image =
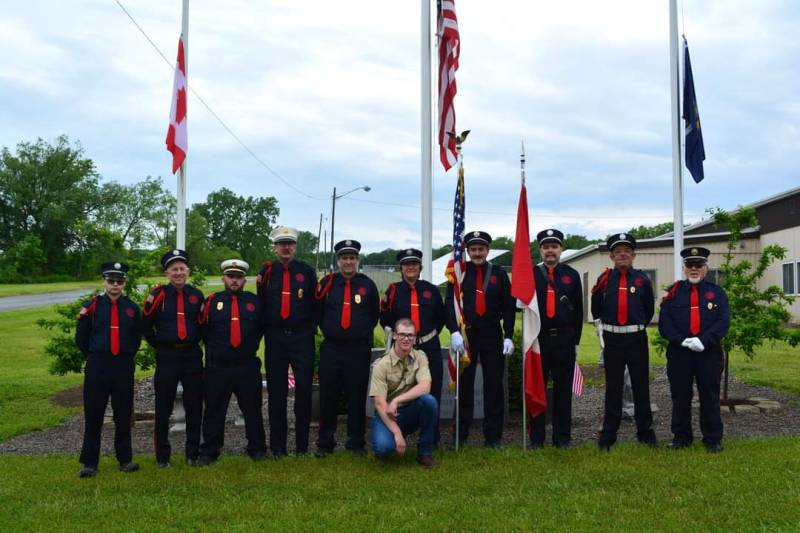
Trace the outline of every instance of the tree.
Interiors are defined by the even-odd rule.
[[[213,248],[224,248],[238,252],[244,260],[253,265],[259,264],[270,257],[274,257],[269,236],[280,212],[275,197],[241,197],[226,188],[208,194],[206,202],[194,205],[194,209],[204,218],[208,225],[208,238]]]
[[[719,268],[721,285],[728,295],[731,319],[729,332],[722,342],[722,349],[725,357],[723,400],[728,401],[729,355],[732,350],[739,349],[749,358],[754,357],[756,348],[762,346],[765,341],[783,340],[795,347],[800,341],[800,330],[785,327],[791,316],[786,307],[794,301],[793,297],[784,294],[782,288],[772,285],[763,290],[758,289],[758,283],[763,277],[767,269],[773,262],[784,258],[786,251],[784,247],[774,244],[764,247],[756,265],[747,260],[735,261],[734,252],[740,248],[743,230],[758,224],[754,208],[743,208],[731,213],[715,208],[707,211],[712,215],[716,228],[725,228],[730,232],[723,264]]]
[[[45,259],[44,272],[56,272],[60,270],[67,252],[76,245],[76,224],[86,220],[101,207],[101,197],[98,193],[98,176],[93,161],[85,157],[79,144],[71,146],[66,136],[59,136],[53,146],[40,138],[34,143],[19,143],[14,154],[4,147],[0,153],[0,249],[6,252],[31,234],[39,239]]]
[[[120,234],[128,249],[135,249],[144,246],[168,246],[167,241],[168,229],[173,225],[176,213],[176,202],[171,193],[166,190],[160,177],[156,178],[148,176],[145,180],[130,186],[126,186],[113,182],[105,184],[100,188],[100,193],[104,200],[103,207],[96,218],[98,223]]]
[[[641,225],[630,229],[628,233],[637,239],[645,239],[659,237],[674,230],[674,226],[673,222],[666,222],[650,226]]]
[[[584,248],[589,245],[604,242],[604,239],[590,239],[583,235],[572,235],[568,234],[565,236],[563,248],[566,250],[568,249],[573,250],[579,250]]]
[[[316,263],[317,247],[318,240],[316,235],[308,231],[302,230],[299,232],[296,250],[296,258],[313,266]]]

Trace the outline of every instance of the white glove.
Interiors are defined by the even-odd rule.
[[[458,352],[464,352],[464,341],[462,336],[460,332],[454,332],[451,336],[451,351]]]
[[[507,356],[511,355],[514,351],[514,345],[512,340],[507,338],[504,340],[503,347],[503,355]]]
[[[579,345],[575,345],[575,352],[576,360],[579,355]]]
[[[693,351],[700,352],[704,351],[704,346],[700,340],[696,337],[692,337],[684,340],[681,346],[688,348]]]

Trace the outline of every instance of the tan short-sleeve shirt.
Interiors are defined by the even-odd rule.
[[[399,358],[393,348],[376,362],[373,368],[372,379],[369,392],[370,396],[384,396],[387,402],[391,402],[396,397],[404,393],[422,381],[432,381],[427,357],[423,351],[412,349],[411,353],[403,359]]]

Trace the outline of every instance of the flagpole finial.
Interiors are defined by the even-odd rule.
[[[525,168],[526,158],[525,154],[524,139],[521,143],[520,167],[521,171],[521,182],[523,186],[526,180],[525,173]]]

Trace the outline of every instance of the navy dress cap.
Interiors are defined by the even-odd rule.
[[[691,246],[683,249],[680,253],[683,259],[684,263],[691,261],[706,261],[711,253],[709,249],[703,247],[695,246]]]
[[[627,233],[619,233],[610,236],[607,241],[607,248],[611,251],[616,246],[621,244],[625,244],[629,245],[632,249],[636,249],[636,240],[631,234]]]
[[[187,264],[188,267],[189,261],[189,257],[188,253],[184,250],[176,249],[168,251],[161,257],[161,264],[163,269],[166,270],[170,263],[174,261],[179,260]]]
[[[556,229],[551,228],[542,231],[537,234],[537,239],[539,246],[541,246],[546,243],[553,242],[563,246],[564,236],[562,232]]]
[[[492,241],[492,237],[487,232],[481,231],[474,231],[466,234],[464,238],[465,240],[465,245],[468,247],[472,245],[484,245],[489,246]]]
[[[114,278],[118,278],[127,279],[127,273],[129,270],[129,266],[125,263],[114,261],[110,261],[102,263],[101,268],[101,272],[103,277]]]
[[[406,249],[402,250],[396,254],[396,259],[400,265],[407,262],[421,262],[423,255],[421,251],[417,249]]]
[[[358,255],[361,249],[361,245],[358,241],[350,239],[342,240],[335,244],[334,249],[337,256],[347,253],[352,253]]]

